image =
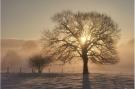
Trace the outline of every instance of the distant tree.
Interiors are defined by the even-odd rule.
[[[10,68],[13,68],[20,65],[21,63],[21,59],[22,59],[18,53],[16,51],[12,50],[8,50],[4,57],[3,56],[1,63],[2,61],[1,65],[2,63],[2,68],[4,71],[7,67],[9,71]]]
[[[38,72],[38,73],[42,73],[42,71],[46,65],[47,66],[50,62],[51,64],[52,60],[50,56],[47,56],[43,57],[40,55],[34,55],[36,56],[32,56],[29,60],[29,65],[33,68],[39,71]]]
[[[117,44],[117,39],[119,39],[119,34],[120,30],[117,25],[109,16],[95,12],[85,13],[82,12],[74,13],[70,11],[63,11],[63,12],[56,14],[52,19],[57,23],[54,29],[52,30],[45,30],[44,34],[42,38],[42,42],[43,42],[45,46],[49,46],[53,53],[51,54],[55,55],[55,58],[61,60],[66,63],[67,62],[71,61],[73,58],[77,57],[81,57],[83,61],[83,74],[88,74],[88,59],[90,59],[93,63],[106,64],[114,64],[118,62],[119,60],[115,47],[116,42]]]

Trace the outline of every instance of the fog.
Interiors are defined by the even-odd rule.
[[[9,39],[5,39],[1,41],[2,45],[1,43],[2,54],[1,57],[2,67],[2,71],[7,71],[5,70],[9,67],[13,72],[17,72],[19,68],[25,68],[25,71],[29,71],[27,69],[29,68],[28,61],[29,57],[31,57],[31,56],[36,54],[40,52],[40,48],[41,49],[38,41],[32,40],[27,40],[29,41],[23,40]]]
[[[91,71],[95,72],[99,71],[100,72],[115,73],[133,74],[134,72],[134,41],[132,40],[128,40],[130,41],[124,42],[122,43],[117,46],[117,49],[120,60],[120,62],[116,64],[112,65],[99,65],[91,64]]]
[[[1,57],[2,67],[2,71],[5,71],[7,67],[9,67],[13,69],[11,70],[18,71],[20,67],[25,69],[23,70],[26,71],[30,71],[30,69],[28,65],[28,59],[33,55],[41,52],[41,46],[39,41],[31,40],[23,40],[9,39],[6,39],[2,40],[2,46],[1,44],[2,53]],[[134,41],[132,40],[128,40],[130,41],[120,43],[117,47],[118,53],[120,60],[120,62],[116,64],[112,65],[99,65],[89,62],[89,71],[93,73],[116,73],[129,74],[133,74],[134,66],[134,51],[133,53]],[[66,72],[77,72],[81,73],[82,71],[82,64],[81,60],[76,60],[76,61],[70,64],[65,64],[63,68],[65,69],[62,69]],[[59,66],[51,64],[54,66],[51,66],[52,70],[53,71],[60,70],[59,67]]]

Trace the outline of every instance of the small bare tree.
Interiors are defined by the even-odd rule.
[[[8,50],[6,54],[2,59],[1,61],[2,63],[1,64],[2,70],[7,70],[7,72],[11,71],[11,69],[12,67],[12,71],[14,69],[16,69],[16,67],[21,65],[22,63],[22,59],[21,61],[22,58],[21,57],[16,51],[12,50]]]
[[[29,60],[29,63],[31,67],[38,70],[38,73],[42,73],[43,68],[48,65],[48,64],[52,62],[52,60],[50,56],[47,56],[43,57],[40,55],[34,55],[36,56],[32,56]]]
[[[63,12],[56,14],[53,18],[53,20],[57,23],[54,29],[52,30],[45,31],[42,41],[43,41],[44,45],[48,45],[53,52],[53,55],[57,56],[54,58],[61,60],[65,62],[69,62],[70,61],[74,58],[77,57],[81,57],[83,60],[83,72],[84,74],[88,74],[88,59],[90,59],[93,63],[106,64],[114,64],[118,62],[119,60],[115,47],[116,42],[119,37],[119,34],[120,30],[117,25],[110,17],[104,14],[96,13],[98,12],[82,13],[83,12],[74,13],[70,11],[63,11]]]

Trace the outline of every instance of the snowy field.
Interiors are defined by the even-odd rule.
[[[88,75],[76,74],[42,74],[42,75],[27,73],[23,73],[25,74],[2,74],[1,77],[1,86],[2,88],[0,89],[134,89],[134,79],[133,75],[120,75],[112,74],[114,75],[106,74],[101,74],[93,73]]]

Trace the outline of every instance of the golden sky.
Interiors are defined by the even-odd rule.
[[[118,24],[120,29],[121,29],[121,41],[123,41],[133,39],[133,32],[134,26],[133,22],[134,12],[134,0],[2,0],[1,5],[2,3],[2,12],[1,10],[2,16],[2,39],[10,38],[19,39],[40,39],[41,35],[41,32],[45,29],[52,28],[54,24],[51,19],[52,16],[56,13],[60,12],[64,10],[70,10],[74,12],[77,11],[87,12],[96,11],[101,13],[105,13],[110,16],[111,16],[114,21]]]

